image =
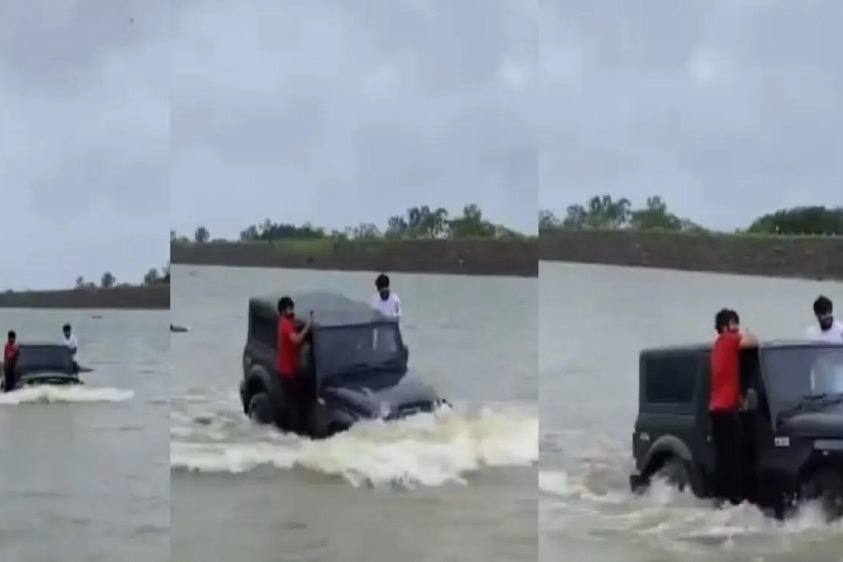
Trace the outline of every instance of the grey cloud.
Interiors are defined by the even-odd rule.
[[[542,121],[541,205],[562,211],[566,205],[602,192],[627,195],[639,204],[650,193],[661,193],[677,212],[714,227],[731,228],[742,226],[761,213],[796,204],[842,204],[839,187],[843,174],[843,110],[839,102],[843,93],[843,66],[838,59],[843,42],[836,27],[843,6],[830,0],[801,3],[748,1],[631,2],[616,0],[588,4],[557,1],[548,9],[541,38],[544,114],[551,117]]]
[[[168,260],[169,188],[169,10],[165,1],[146,2],[65,1],[5,3],[0,7],[0,183],[4,191],[4,206],[0,234],[15,245],[14,261],[0,272],[0,287],[49,288],[70,286],[79,274],[95,281],[105,271],[110,271],[121,281],[139,282],[148,268],[165,265]]]
[[[176,64],[174,69],[172,202],[175,227],[185,233],[203,223],[216,235],[234,236],[247,225],[265,217],[288,222],[310,221],[334,227],[361,222],[385,224],[387,217],[416,204],[444,205],[456,213],[464,203],[478,202],[492,218],[534,232],[537,191],[538,138],[533,118],[537,65],[536,14],[531,5],[504,0],[466,2],[328,1],[277,3],[259,1],[229,5],[219,2],[182,2],[175,5]],[[505,80],[507,67],[511,80],[525,76],[520,90]]]

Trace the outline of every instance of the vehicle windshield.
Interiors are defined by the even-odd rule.
[[[791,405],[808,396],[839,394],[843,393],[843,347],[805,347],[765,350],[765,362],[770,398],[781,406]]]
[[[381,367],[402,361],[402,346],[397,324],[380,324],[371,326],[361,326],[321,329],[314,337],[315,353],[319,372],[325,376],[358,370]]]
[[[50,371],[68,373],[72,372],[72,359],[69,351],[65,346],[59,345],[20,345],[20,354],[17,366],[21,373],[36,373]]]

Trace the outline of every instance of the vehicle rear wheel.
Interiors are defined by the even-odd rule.
[[[272,423],[274,418],[272,408],[271,402],[267,393],[263,392],[257,392],[250,399],[248,409],[248,416],[253,422],[264,425]]]
[[[811,474],[801,486],[800,496],[803,500],[812,501],[819,500],[822,510],[829,519],[843,518],[843,474],[830,468],[821,468]]]
[[[681,460],[675,457],[671,457],[663,464],[657,472],[657,477],[664,479],[668,484],[674,487],[681,492],[691,487],[691,479],[689,471],[685,463]]]

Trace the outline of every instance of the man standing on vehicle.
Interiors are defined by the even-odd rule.
[[[15,386],[15,378],[17,363],[19,355],[19,347],[16,341],[16,331],[10,330],[7,335],[7,341],[4,348],[4,358],[3,362],[4,376],[4,392],[11,392]]]
[[[74,372],[78,373],[79,369],[78,358],[78,341],[76,337],[72,332],[71,325],[69,324],[65,324],[62,329],[64,338],[63,343],[65,347],[67,347],[70,352]]]
[[[748,332],[741,333],[739,316],[736,311],[729,309],[722,309],[715,315],[715,328],[718,335],[713,345],[711,356],[711,387],[709,406],[711,433],[716,459],[716,496],[729,499],[734,505],[741,502],[743,488],[741,425],[740,412],[741,398],[740,357],[741,349],[758,347],[758,339]]]
[[[382,273],[375,279],[375,284],[377,292],[372,301],[372,307],[387,317],[400,320],[401,314],[401,309],[400,300],[397,294],[390,289],[390,279],[386,274]]]
[[[295,321],[294,302],[289,296],[285,296],[278,300],[277,306],[279,315],[278,326],[278,348],[277,367],[282,385],[284,404],[284,428],[302,434],[306,432],[307,407],[307,381],[303,380],[299,372],[299,358],[301,344],[311,329],[312,321],[312,311],[311,317],[301,330],[297,330]]]
[[[843,323],[833,317],[833,304],[831,300],[824,296],[820,296],[813,302],[813,311],[818,323],[807,327],[805,334],[806,338],[812,340],[843,344]]]

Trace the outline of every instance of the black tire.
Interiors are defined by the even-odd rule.
[[[263,392],[259,392],[252,395],[249,402],[248,409],[248,417],[254,422],[263,425],[271,424],[274,420],[274,416],[271,402],[267,393]]]
[[[671,457],[664,462],[657,472],[656,476],[665,480],[667,483],[681,492],[692,488],[692,481],[690,472],[685,462],[675,457]]]
[[[337,434],[347,430],[347,428],[340,424],[335,422],[331,422],[328,426],[325,438],[330,438]]]
[[[814,501],[819,500],[822,509],[827,518],[834,519],[843,517],[843,475],[840,471],[829,468],[820,468],[809,475],[801,487],[800,498],[806,501]]]

